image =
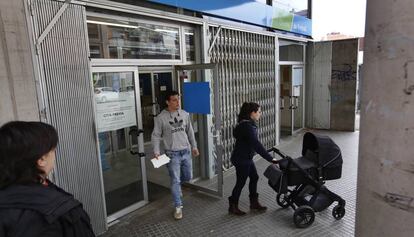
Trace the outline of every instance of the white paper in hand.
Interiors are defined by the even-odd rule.
[[[163,155],[158,156],[158,159],[156,158],[151,159],[152,165],[153,163],[154,168],[158,168],[165,164],[169,163],[170,159],[167,155],[163,154]]]

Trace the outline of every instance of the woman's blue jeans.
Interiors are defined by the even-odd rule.
[[[179,207],[182,206],[181,193],[181,183],[190,181],[192,178],[192,161],[190,152],[189,148],[184,150],[174,151],[166,151],[166,155],[171,159],[167,166],[169,174],[171,181],[171,190],[175,207]]]

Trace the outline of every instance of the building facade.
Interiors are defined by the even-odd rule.
[[[60,186],[73,193],[80,199],[91,216],[96,233],[105,232],[109,223],[163,195],[168,195],[169,180],[167,170],[154,168],[151,162],[152,150],[150,140],[154,118],[164,107],[163,95],[169,90],[178,90],[182,96],[182,106],[191,113],[201,156],[193,159],[193,180],[189,186],[214,195],[222,196],[222,173],[231,168],[230,157],[233,145],[232,130],[236,124],[238,111],[244,101],[255,101],[262,106],[263,116],[260,122],[260,139],[267,148],[276,145],[281,137],[294,134],[305,126],[306,47],[311,38],[311,1],[248,1],[209,1],[208,5],[191,1],[117,1],[95,0],[74,1],[36,0],[8,0],[1,3],[2,31],[2,79],[8,86],[2,92],[1,123],[15,119],[26,120],[40,120],[54,125],[58,130],[60,141],[57,151],[56,169],[51,178]]]

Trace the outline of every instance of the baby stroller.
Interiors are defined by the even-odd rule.
[[[340,220],[345,214],[345,201],[339,196],[331,191],[324,185],[324,181],[338,179],[341,177],[342,167],[342,158],[340,148],[327,136],[317,135],[309,132],[304,135],[303,142],[302,157],[293,159],[274,147],[268,150],[277,154],[283,158],[276,162],[279,166],[275,164],[270,165],[266,170],[264,174],[268,179],[268,183],[277,193],[276,202],[283,208],[291,207],[295,210],[293,217],[294,224],[299,228],[305,228],[309,226],[314,222],[315,216],[315,212],[319,212],[326,209],[334,202],[338,203],[333,209],[332,214],[335,219]]]

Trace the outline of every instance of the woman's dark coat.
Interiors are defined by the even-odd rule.
[[[238,165],[249,164],[254,156],[256,152],[260,155],[265,159],[271,162],[273,158],[267,151],[263,146],[258,139],[257,126],[255,122],[251,120],[244,120],[239,123],[233,131],[233,135],[236,139],[235,147],[232,153],[231,160],[234,165]]]
[[[52,183],[46,186],[40,184],[26,185],[12,185],[6,188],[0,190],[0,237],[82,237],[90,237],[95,236],[92,230],[89,217],[82,207],[81,203],[74,199],[72,195],[61,189]]]

